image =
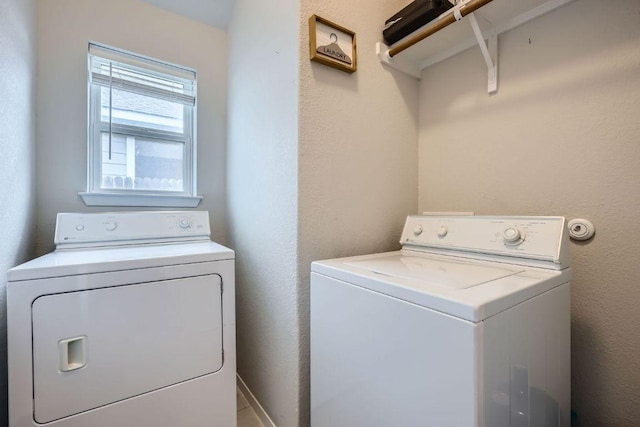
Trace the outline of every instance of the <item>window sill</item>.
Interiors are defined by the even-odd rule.
[[[86,206],[108,206],[131,207],[176,207],[193,208],[197,207],[203,198],[202,196],[166,195],[134,194],[83,192],[77,194],[82,199]]]

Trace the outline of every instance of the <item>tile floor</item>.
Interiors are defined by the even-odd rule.
[[[264,427],[263,423],[260,420],[253,409],[248,403],[241,391],[237,388],[237,427]]]

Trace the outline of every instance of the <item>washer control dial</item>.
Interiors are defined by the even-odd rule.
[[[413,233],[414,233],[415,236],[418,236],[422,234],[423,230],[423,229],[422,225],[417,225],[414,229]]]
[[[116,230],[117,226],[118,226],[117,222],[106,222],[105,225],[105,230],[108,231],[112,231]]]
[[[512,245],[516,245],[522,242],[525,238],[525,232],[520,229],[516,227],[508,227],[503,230],[502,235],[505,244]]]
[[[437,234],[439,238],[444,238],[448,233],[448,228],[445,226],[441,226],[439,229]]]

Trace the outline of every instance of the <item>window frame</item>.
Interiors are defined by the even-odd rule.
[[[101,44],[90,42],[88,55],[87,98],[87,191],[78,194],[87,206],[197,207],[203,197],[197,195],[197,74],[195,70],[165,62]],[[146,68],[153,74],[158,74],[158,68],[174,68],[193,74],[193,106],[183,105],[183,134],[131,125],[111,123],[110,130],[108,124],[102,123],[101,85],[92,82],[91,56],[105,57],[91,53],[92,49],[115,55],[120,62],[131,65],[126,59],[130,59],[137,67],[144,68],[145,63],[153,67]],[[102,188],[102,135],[104,131],[126,136],[139,137],[156,141],[161,140],[183,143],[183,191],[152,189]]]

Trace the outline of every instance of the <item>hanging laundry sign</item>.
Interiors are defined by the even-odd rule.
[[[356,72],[356,40],[355,33],[316,15],[309,17],[310,43],[310,60],[317,62],[351,73]]]
[[[331,44],[324,46],[320,46],[317,48],[317,52],[336,59],[350,65],[353,63],[351,59],[341,48],[337,42],[339,38],[335,32],[331,32],[330,35],[331,40]]]

